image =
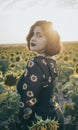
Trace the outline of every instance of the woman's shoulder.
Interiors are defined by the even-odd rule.
[[[32,66],[34,63],[34,66],[37,66],[43,70],[46,71],[49,69],[47,68],[51,68],[51,72],[54,68],[54,70],[57,69],[56,60],[54,58],[50,57],[48,57],[39,55],[37,56],[36,56],[32,58],[28,61],[28,66]]]
[[[36,56],[32,58],[28,61],[30,62],[33,61],[34,62],[38,62],[39,63],[40,62],[41,63],[44,58],[45,60],[45,57],[41,56]]]
[[[53,57],[40,56],[36,56],[38,57],[35,57],[35,61],[40,67],[45,74],[47,78],[48,77],[50,73],[52,76],[52,78],[56,79],[54,78],[57,77],[58,73],[58,70],[55,58]]]
[[[31,57],[33,58],[29,59],[26,65],[26,67],[32,68],[30,67],[34,66],[32,67],[38,67],[36,68],[40,67],[38,68],[44,68],[44,64],[48,64],[45,62],[45,58],[41,56],[34,56],[36,57]]]
[[[52,63],[56,65],[56,59],[53,57],[41,56],[36,56],[34,60],[41,63],[42,62],[45,66],[48,62],[51,63]]]
[[[51,65],[52,64],[56,65],[56,59],[53,57],[48,57],[39,55],[37,56],[36,56],[30,59],[29,62],[33,62],[32,61],[38,64],[47,65],[48,61]]]
[[[35,62],[40,65],[43,65],[41,66],[48,64],[46,62],[46,58],[47,57],[43,56],[37,55],[39,56],[34,57],[34,62]]]

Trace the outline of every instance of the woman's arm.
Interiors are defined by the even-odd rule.
[[[26,68],[25,72],[23,74],[19,80],[17,84],[17,89],[21,97],[22,102],[26,105],[28,106],[32,106],[36,104],[34,103],[36,103],[38,99],[38,95],[39,95],[42,84],[43,78],[43,73],[40,68],[38,64],[33,60],[30,60],[27,65]]]

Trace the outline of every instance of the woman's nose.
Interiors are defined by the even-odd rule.
[[[32,36],[31,39],[31,41],[36,41],[36,37],[34,36]]]

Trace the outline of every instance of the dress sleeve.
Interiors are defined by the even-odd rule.
[[[35,60],[30,60],[27,65],[25,71],[19,80],[17,86],[18,93],[20,94],[22,102],[23,102],[25,106],[31,107],[35,105],[37,103],[38,97],[39,94],[41,89],[43,78],[43,73],[40,68],[38,64],[35,62],[33,61]]]

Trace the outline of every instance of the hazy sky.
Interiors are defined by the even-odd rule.
[[[0,43],[24,43],[26,42],[25,38],[28,32],[31,25],[32,24],[37,20],[43,20],[41,19],[48,20],[49,20],[53,22],[55,27],[60,34],[62,42],[63,41],[78,41],[78,0],[0,0]]]

